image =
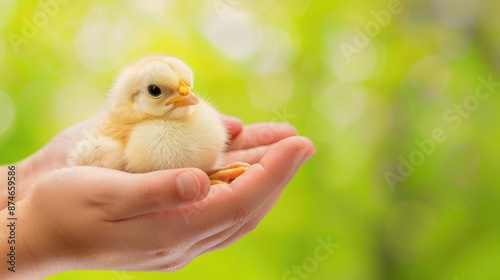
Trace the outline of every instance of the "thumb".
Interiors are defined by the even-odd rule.
[[[64,192],[69,192],[66,197],[71,200],[70,196],[87,202],[84,204],[96,206],[105,211],[108,220],[122,220],[141,215],[165,210],[196,202],[206,197],[209,191],[210,185],[208,177],[203,171],[193,168],[164,170],[140,174],[132,174],[116,170],[93,167],[73,167],[64,169],[64,176],[56,176],[60,184],[54,183],[63,187],[58,189],[59,193]]]
[[[202,170],[191,168],[193,169],[183,169],[165,170],[142,174],[127,174],[126,179],[129,180],[126,186],[119,186],[115,200],[109,207],[115,214],[117,220],[130,218],[144,214],[156,212],[165,210],[196,202],[206,197],[208,194],[210,186],[210,182],[207,175]]]

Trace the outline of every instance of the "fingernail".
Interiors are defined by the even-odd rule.
[[[227,119],[232,121],[239,122],[241,123],[242,121],[241,119],[233,116],[226,116]]]
[[[305,147],[305,148],[297,153],[294,159],[294,166],[297,167],[303,164],[308,160],[314,155],[316,151],[315,152],[314,148],[312,152],[309,152],[309,148]]]
[[[315,153],[311,153],[306,155],[305,155],[301,162],[300,161],[300,165],[302,165],[310,159],[314,154]]]
[[[294,159],[294,166],[296,167],[300,165],[301,165],[304,160],[305,156],[306,156],[307,148],[302,149],[304,150],[299,151],[296,155]]]
[[[189,171],[186,171],[179,174],[176,179],[176,186],[179,194],[183,199],[190,200],[194,199],[199,196],[200,188],[200,183],[196,175]]]

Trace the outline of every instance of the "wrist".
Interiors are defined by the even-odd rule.
[[[30,203],[23,199],[27,196],[35,181],[33,179],[34,174],[33,169],[32,160],[28,158],[16,164],[0,166],[0,201],[1,205],[0,218],[0,257],[0,279],[8,278],[11,279],[38,279],[65,270],[62,262],[52,261],[50,263],[46,261],[51,259],[57,253],[52,251],[55,247],[48,244],[53,244],[47,236],[46,228],[38,217],[29,210]]]

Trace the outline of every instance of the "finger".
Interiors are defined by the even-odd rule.
[[[148,213],[157,212],[178,207],[182,205],[193,203],[202,199],[208,194],[210,185],[208,177],[204,172],[198,169],[175,169],[173,170],[165,170],[142,174],[130,178],[130,187],[123,191],[120,191],[119,195],[116,199],[112,212],[116,214],[116,219],[124,219],[133,217]]]
[[[238,232],[239,232],[244,225],[240,224],[236,224],[218,233],[199,240],[192,245],[190,251],[196,251],[198,256],[199,255],[215,250],[223,248],[220,244],[226,243],[226,241],[230,239],[235,241],[239,239],[233,236]]]
[[[276,192],[281,190],[291,179],[304,160],[308,159],[315,151],[312,142],[306,137],[289,137],[275,144],[264,156],[259,163],[254,165],[246,172],[234,181],[232,186],[238,198],[249,201],[251,200],[262,201],[262,198],[271,198]]]
[[[242,130],[243,128],[242,121],[236,117],[220,114],[222,120],[227,130],[230,137],[230,139],[234,139]]]
[[[248,221],[244,223],[236,224],[216,234],[200,240],[195,243],[192,247],[194,249],[195,247],[200,254],[202,254],[223,248],[234,243],[245,235],[254,230],[272,208],[280,196],[282,192],[275,194],[273,198],[262,207],[255,216]]]
[[[225,164],[229,164],[235,162],[245,162],[250,164],[254,164],[259,162],[262,158],[269,150],[272,146],[273,145],[264,145],[266,146],[261,146],[253,148],[241,150],[230,151],[225,154]]]
[[[65,130],[62,133],[67,132],[71,134],[77,133],[82,131],[83,130],[94,127],[96,126],[101,118],[101,116],[99,115],[97,115],[93,117],[82,121],[69,127]]]
[[[202,254],[221,249],[226,247],[234,243],[250,232],[253,231],[269,212],[273,207],[280,196],[282,192],[279,192],[259,210],[257,214],[245,223],[238,225],[238,224],[214,236],[198,242],[201,249],[202,248],[206,249],[200,252]]]
[[[296,136],[297,132],[295,128],[289,124],[285,123],[259,123],[246,126],[243,129],[237,137],[233,141],[230,145],[228,150],[234,150],[247,149],[259,146],[272,144],[291,136]]]
[[[245,223],[237,224],[230,228],[218,234],[200,241],[195,245],[200,247],[200,254],[203,254],[221,249],[226,247],[234,243],[250,232],[254,230],[272,208],[281,194],[281,192],[274,196],[271,200],[264,205],[254,217],[250,219]]]
[[[93,167],[73,167],[63,169],[53,172],[49,184],[58,188],[58,192],[72,192],[67,197],[75,196],[84,203],[95,207],[103,211],[106,215],[106,220],[122,220],[140,215],[173,208],[192,203],[204,198],[209,192],[209,181],[207,176],[203,171],[196,169],[182,169],[164,170],[141,174],[132,174],[115,170]]]
[[[67,128],[52,138],[48,144],[31,156],[26,160],[33,163],[37,171],[44,171],[37,175],[38,179],[41,176],[45,175],[49,172],[61,168],[66,167],[66,164],[61,162],[65,160],[69,151],[77,140],[81,138],[86,130],[87,129],[96,125],[98,121],[99,117],[97,116],[86,120]],[[52,162],[51,167],[47,166],[47,162]],[[53,148],[57,146],[57,150]]]
[[[99,115],[97,115],[93,117],[76,124],[69,127],[64,130],[57,135],[56,137],[60,137],[64,139],[65,141],[69,141],[71,143],[78,140],[84,135],[85,131],[91,128],[96,127],[99,121],[102,117]]]
[[[266,203],[277,193],[281,192],[282,190],[291,179],[303,161],[311,156],[314,152],[314,148],[311,142],[307,138],[299,137],[290,137],[279,142],[263,157],[259,164],[255,164],[248,170],[231,183],[232,184],[217,187],[217,192],[211,191],[211,195],[202,201],[202,206],[198,207],[196,203],[187,207],[193,207],[196,211],[189,209],[187,211],[195,214],[189,216],[189,222],[194,225],[209,225],[214,232],[219,232],[237,224],[245,222],[258,212],[262,206]]]

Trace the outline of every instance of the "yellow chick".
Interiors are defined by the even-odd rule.
[[[213,170],[219,165],[228,140],[228,134],[217,112],[211,105],[197,97],[193,91],[193,73],[187,64],[177,58],[159,55],[152,55],[136,61],[125,67],[110,90],[107,102],[96,127],[87,132],[87,137],[79,142],[70,154],[68,161],[70,165],[96,166],[121,170],[133,173],[142,173],[165,169],[196,167],[208,173],[212,184],[224,182],[229,183],[250,167],[245,163],[237,163]]]

